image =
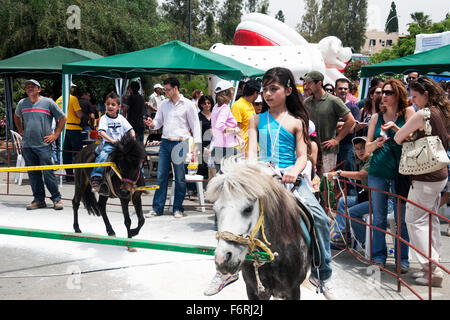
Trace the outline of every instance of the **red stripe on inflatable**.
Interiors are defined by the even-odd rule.
[[[249,46],[279,46],[279,44],[262,35],[252,31],[240,29],[236,31],[234,35],[233,42],[234,45]]]

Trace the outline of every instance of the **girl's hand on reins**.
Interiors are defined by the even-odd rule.
[[[292,184],[296,182],[298,175],[290,171],[289,171],[285,173],[284,173],[282,177],[281,182],[284,184]]]

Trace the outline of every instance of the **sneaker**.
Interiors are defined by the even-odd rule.
[[[177,218],[182,218],[184,216],[182,212],[180,211],[175,211],[174,213],[174,217]]]
[[[225,275],[218,272],[217,272],[211,281],[208,287],[204,292],[204,295],[209,296],[210,296],[214,295],[218,293],[226,286],[238,280],[239,276],[238,272],[232,275],[228,274]]]
[[[42,208],[46,208],[47,207],[45,201],[37,202],[33,201],[33,202],[28,205],[27,205],[26,209],[29,210],[34,210]]]
[[[55,201],[54,204],[54,210],[63,210],[64,206],[63,202],[61,201],[63,200],[58,200],[60,201]]]
[[[92,189],[93,192],[98,192],[99,190],[101,179],[101,177],[97,176],[95,176],[91,178],[90,182]]]
[[[317,293],[321,292],[327,300],[336,300],[334,289],[333,282],[331,278],[324,281],[325,280],[319,280],[313,276],[311,275],[310,274],[309,280],[311,284],[317,288]]]
[[[330,248],[334,250],[341,250],[346,247],[346,244],[341,234],[337,233],[339,234],[335,234],[330,240]],[[346,233],[343,233],[344,237],[345,238],[350,239],[347,235],[346,237]]]
[[[157,216],[161,216],[163,214],[159,214],[152,210],[153,211],[148,212],[150,213],[145,213],[144,216],[145,218],[149,218]]]

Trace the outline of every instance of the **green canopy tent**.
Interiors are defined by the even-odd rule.
[[[413,71],[417,71],[420,74],[426,74],[432,72],[439,74],[450,70],[450,45],[446,45],[438,48],[403,57],[371,65],[363,66],[361,72],[361,83],[360,96],[364,97],[367,95],[368,89],[369,78],[381,74],[406,74]]]
[[[123,79],[122,83],[126,83],[126,80],[146,75],[157,76],[163,74],[192,74],[215,75],[226,80],[239,80],[246,77],[258,77],[263,75],[264,71],[239,62],[231,58],[209,51],[196,48],[180,41],[175,40],[163,44],[159,46],[123,54],[116,55],[94,60],[77,62],[64,64],[62,72],[63,76],[63,109],[65,113],[67,109],[70,85],[71,79],[73,75],[77,75]],[[123,87],[118,89],[119,93],[123,93]]]
[[[12,118],[13,94],[13,82],[14,78],[27,78],[42,79],[53,78],[60,79],[63,64],[77,61],[102,58],[102,56],[91,52],[78,49],[57,46],[52,48],[30,50],[10,58],[0,61],[0,76],[4,77],[5,99],[6,125],[7,132],[13,127]]]
[[[116,55],[94,60],[76,62],[63,65],[63,75],[86,75],[128,79],[135,78],[144,75],[150,75],[155,76],[168,73],[177,74],[177,73],[188,74],[213,74],[225,80],[239,80],[244,77],[255,77],[264,75],[264,71],[241,63],[231,58],[209,51],[196,48],[180,41],[174,40],[156,47],[141,50],[123,54]]]

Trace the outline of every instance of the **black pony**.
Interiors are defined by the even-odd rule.
[[[110,167],[106,167],[104,175],[105,181],[110,180],[110,197],[119,197],[121,202],[122,211],[124,215],[124,221],[127,229],[128,239],[138,234],[145,221],[143,216],[141,196],[143,191],[134,190],[134,186],[145,186],[144,178],[141,174],[141,169],[146,155],[144,147],[142,143],[134,139],[131,135],[127,134],[115,145],[114,149],[110,155],[110,162],[115,163],[123,178],[121,179],[115,174]],[[81,200],[89,214],[93,214],[98,216],[102,216],[108,236],[115,236],[115,233],[109,221],[106,211],[106,204],[109,196],[99,195],[98,202],[93,192],[90,183],[90,174],[93,168],[82,168],[74,170],[75,178],[75,193],[72,201],[74,214],[74,222],[73,226],[76,233],[81,233],[78,222],[78,211]],[[78,163],[91,163],[95,162],[96,156],[95,149],[98,145],[92,144],[85,147],[77,156],[75,162]],[[132,230],[128,207],[130,200],[132,200],[138,219],[138,227]],[[107,179],[108,175],[112,178]]]

